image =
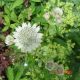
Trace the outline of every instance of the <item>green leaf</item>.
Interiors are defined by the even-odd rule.
[[[15,77],[15,80],[20,80],[21,77],[25,68],[23,67],[25,66],[17,66],[19,67],[17,73]]]
[[[30,0],[36,2],[41,2],[41,0]]]
[[[79,63],[75,63],[74,67],[73,68],[73,74],[71,80],[80,80],[80,64]]]
[[[10,28],[14,29],[16,26],[16,24],[12,24],[11,23]]]
[[[11,8],[11,10],[12,10],[18,6],[20,6],[23,2],[25,0],[16,0],[13,4]]]
[[[14,80],[14,76],[13,69],[14,68],[8,67],[6,74],[7,73],[8,80]]]
[[[1,8],[4,4],[4,1],[2,1],[0,0],[0,6]]]
[[[11,13],[11,20],[15,22],[17,21],[17,16],[13,10]]]
[[[18,20],[23,22],[25,18],[27,18],[28,13],[27,9],[25,9],[19,14],[18,19]]]
[[[10,10],[8,6],[4,6],[4,12],[9,15],[10,14]]]
[[[19,80],[29,80],[25,78],[21,79]]]
[[[56,35],[57,29],[56,31],[56,26],[50,26],[49,29],[49,34],[52,36]]]
[[[4,32],[8,30],[9,28],[9,26],[5,26],[2,30],[2,32]]]
[[[9,26],[10,24],[10,20],[8,16],[6,14],[4,17],[5,25]]]

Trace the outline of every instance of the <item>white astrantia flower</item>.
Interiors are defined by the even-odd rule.
[[[52,15],[57,18],[61,17],[63,14],[63,10],[61,8],[57,7],[52,10]]]
[[[52,71],[54,69],[55,65],[54,61],[52,60],[50,60],[46,62],[45,67],[47,70]]]
[[[64,66],[62,65],[58,65],[56,68],[55,73],[58,75],[64,75]]]
[[[45,68],[50,71],[50,73],[54,74],[59,75],[59,76],[64,75],[64,66],[61,64],[59,64],[53,61],[54,60],[50,60],[45,63]]]
[[[50,73],[55,74],[59,76],[63,76],[64,74],[64,66],[60,64],[60,65],[56,63],[55,62],[54,67],[52,71],[50,71]]]
[[[27,23],[23,23],[22,26],[19,26],[15,29],[17,30],[13,33],[14,41],[15,45],[20,49],[21,49],[22,52],[31,52],[31,51],[36,49],[40,44],[42,42],[41,38],[42,40],[42,33],[38,33],[40,29],[40,26],[37,26],[35,23],[32,27],[30,23],[26,24]]]
[[[50,18],[50,14],[51,13],[47,12],[42,16],[47,20]]]
[[[6,35],[5,44],[10,45],[12,45],[14,42],[14,38],[10,35],[8,35],[7,37]]]
[[[62,18],[60,17],[61,18],[56,18],[56,23],[60,24],[61,22],[62,24]]]

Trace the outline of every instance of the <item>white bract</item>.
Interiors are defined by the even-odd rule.
[[[46,69],[50,71],[50,72],[54,74],[58,75],[62,76],[60,75],[64,75],[64,66],[60,64],[60,65],[52,60],[50,60],[46,62],[45,67]]]
[[[50,16],[49,12],[46,12],[43,16],[47,21],[50,17]]]
[[[55,68],[57,68],[55,71],[56,74],[59,75],[64,75],[64,69],[63,65],[59,65]]]
[[[5,43],[8,45],[12,45],[14,43],[14,39],[11,35],[7,35],[9,36],[6,36]]]
[[[60,17],[61,18],[56,18],[56,23],[62,23],[62,18]]]
[[[57,7],[52,10],[52,15],[55,17],[56,23],[61,23],[62,21],[63,10],[61,8]]]
[[[45,67],[47,70],[52,71],[54,69],[55,65],[54,61],[52,60],[50,60],[46,62]]]
[[[61,8],[57,7],[53,9],[52,12],[53,16],[55,16],[57,18],[63,15],[63,10]]]
[[[37,26],[35,23],[32,27],[30,23],[26,24],[27,23],[23,23],[22,26],[19,26],[15,29],[17,30],[13,33],[14,41],[15,45],[20,49],[21,49],[22,52],[32,52],[30,51],[34,50],[39,46],[40,46],[41,41],[42,42],[41,38],[42,40],[42,34],[40,33],[38,33],[40,29],[40,26]]]

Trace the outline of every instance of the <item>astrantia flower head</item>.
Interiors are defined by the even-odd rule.
[[[50,60],[46,62],[45,67],[47,70],[52,71],[54,69],[55,65],[54,61],[52,60]]]
[[[64,69],[63,65],[58,65],[56,70],[55,71],[56,74],[59,75],[64,75]]]
[[[60,24],[61,22],[62,24],[62,18],[60,17],[61,18],[57,18],[55,19],[56,23]]]
[[[55,8],[54,8],[53,12],[56,17],[58,15],[61,16],[63,15],[63,10],[61,8],[57,7]]]
[[[50,18],[50,14],[51,13],[47,12],[42,16],[47,20]]]
[[[60,76],[64,75],[64,66],[62,65],[58,65],[60,64],[55,63],[55,68],[50,72],[53,74],[59,75]]]
[[[52,10],[52,14],[56,17],[62,16],[63,14],[63,10],[61,8],[57,7]]]
[[[19,26],[17,27],[15,32],[13,33],[14,41],[15,45],[20,49],[21,49],[22,52],[31,52],[31,51],[36,49],[40,44],[42,40],[41,41],[42,35],[41,33],[38,33],[40,29],[40,26],[37,26],[35,23],[32,27],[30,23],[26,24],[27,23],[23,23],[21,28],[21,26]]]
[[[7,35],[9,36],[6,36],[5,43],[8,45],[12,45],[14,43],[14,39],[11,35]]]
[[[53,9],[51,14],[53,14],[51,15],[55,17],[56,24],[57,23],[62,23],[62,19],[63,11],[61,8],[57,7]]]

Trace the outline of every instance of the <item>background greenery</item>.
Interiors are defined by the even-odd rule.
[[[2,17],[4,21],[4,26],[2,27],[0,27],[0,30],[1,36],[4,36],[3,33],[8,31],[9,29],[11,35],[17,26],[22,24],[22,22],[27,22],[36,23],[41,26],[41,30],[40,32],[44,34],[43,39],[41,46],[30,54],[28,53],[26,54],[22,53],[18,50],[16,48],[14,45],[9,47],[10,49],[9,53],[8,51],[9,56],[11,56],[15,55],[15,60],[13,64],[7,68],[6,73],[8,80],[80,80],[80,70],[79,72],[80,66],[80,0],[28,0],[0,0],[0,7],[2,10],[2,14],[0,11],[0,17]],[[59,76],[52,74],[46,69],[45,68],[45,63],[50,59],[51,59],[60,64],[63,64],[65,70],[68,69],[72,70],[72,75],[68,75],[64,74],[64,76]],[[63,18],[63,22],[61,24],[57,24],[54,20],[54,16],[50,16],[49,20],[46,20],[43,16],[46,12],[50,12],[51,14],[52,9],[56,7],[59,7],[63,9],[63,13],[64,13],[62,17]],[[26,67],[23,66],[25,62],[29,65]],[[2,37],[1,38],[2,40]]]

